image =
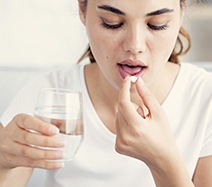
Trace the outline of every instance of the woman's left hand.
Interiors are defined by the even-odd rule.
[[[175,152],[176,153],[177,149],[167,117],[162,107],[156,99],[151,92],[140,78],[135,83],[138,94],[146,109],[148,114],[145,116],[141,106],[131,101],[131,97],[130,92],[131,84],[130,77],[127,77],[123,82],[120,92],[118,103],[118,110],[116,118],[116,132],[117,136],[116,141],[116,151],[122,154],[139,159],[143,161],[148,165],[150,164],[153,165],[161,164],[161,161],[165,161],[171,158]]]

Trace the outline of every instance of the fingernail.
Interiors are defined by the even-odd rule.
[[[58,162],[56,164],[55,162],[55,166],[54,164],[55,168],[63,168],[64,167],[64,163],[62,162],[63,163]]]
[[[56,153],[56,158],[59,159],[63,159],[65,156],[64,151],[59,151],[57,152]]]
[[[53,126],[51,128],[50,126],[49,133],[53,135],[54,135],[59,133],[59,129],[57,127]]]
[[[64,147],[66,145],[66,141],[65,141],[61,139],[60,138],[57,142],[57,146],[62,147]]]

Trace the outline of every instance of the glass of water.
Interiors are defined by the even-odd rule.
[[[58,128],[60,132],[57,136],[65,141],[65,146],[62,148],[57,148],[39,147],[39,148],[51,150],[64,150],[64,159],[60,160],[54,160],[57,161],[68,161],[73,160],[74,157],[83,139],[84,134],[83,121],[83,107],[82,96],[81,92],[66,89],[54,88],[44,88],[40,90],[37,102],[36,107],[34,111],[34,115],[38,118],[46,122],[50,123],[54,125]]]

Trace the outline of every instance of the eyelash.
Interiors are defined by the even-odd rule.
[[[107,22],[102,21],[102,24],[101,24],[104,28],[112,30],[118,29],[123,26],[124,23],[115,24],[113,25],[105,23]],[[168,25],[166,24],[159,26],[154,25],[150,24],[147,24],[148,27],[153,30],[158,31],[162,31],[167,29],[168,27]]]
[[[153,30],[160,31],[166,30],[169,26],[166,24],[159,26],[154,25],[150,24],[147,24],[148,27]]]
[[[102,22],[102,26],[107,29],[113,30],[118,29],[122,26],[123,26],[123,23],[115,24],[114,25],[108,24],[103,21]]]

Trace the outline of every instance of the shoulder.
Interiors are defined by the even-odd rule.
[[[212,86],[212,72],[209,71],[204,68],[204,66],[201,66],[200,62],[198,65],[189,63],[182,63],[181,68],[180,75],[181,73],[181,78],[184,79],[186,84],[192,84],[194,88],[195,84],[197,86],[208,86],[207,89],[212,89],[211,84]]]
[[[42,87],[46,86],[51,87],[69,88],[69,84],[75,84],[73,83],[78,82],[82,79],[84,72],[84,66],[89,62],[87,59],[79,63],[74,64],[69,67],[65,68],[55,69],[45,73],[39,76],[34,79],[34,83],[38,82],[41,83],[42,81]],[[32,82],[31,83],[32,85]]]
[[[79,91],[81,91],[84,85],[84,78],[83,74],[84,70],[84,62],[82,63],[76,64],[71,67],[66,69],[62,69],[52,70],[48,72],[43,73],[35,77],[22,87],[17,93],[15,97],[14,97],[2,116],[1,121],[4,126],[9,123],[9,122],[13,117],[14,116],[19,113],[24,113],[32,115],[36,102],[38,93],[41,88],[58,88],[73,89]]]
[[[212,76],[212,71],[208,71],[211,70],[212,70],[212,69],[209,68],[209,64],[207,68],[206,64],[202,63],[204,64],[198,63],[182,63],[181,66],[181,70],[182,70],[184,74],[188,74],[190,77],[192,74],[192,77],[199,76],[199,75],[208,77]],[[211,63],[211,68],[212,66],[212,61]]]
[[[211,102],[212,94],[212,72],[207,71],[202,67],[192,64],[186,63],[181,64],[181,69],[178,76],[178,82],[177,91],[181,93],[182,94],[184,99],[188,102],[192,101],[192,103],[198,103],[198,105],[202,105],[203,107],[207,105]]]

